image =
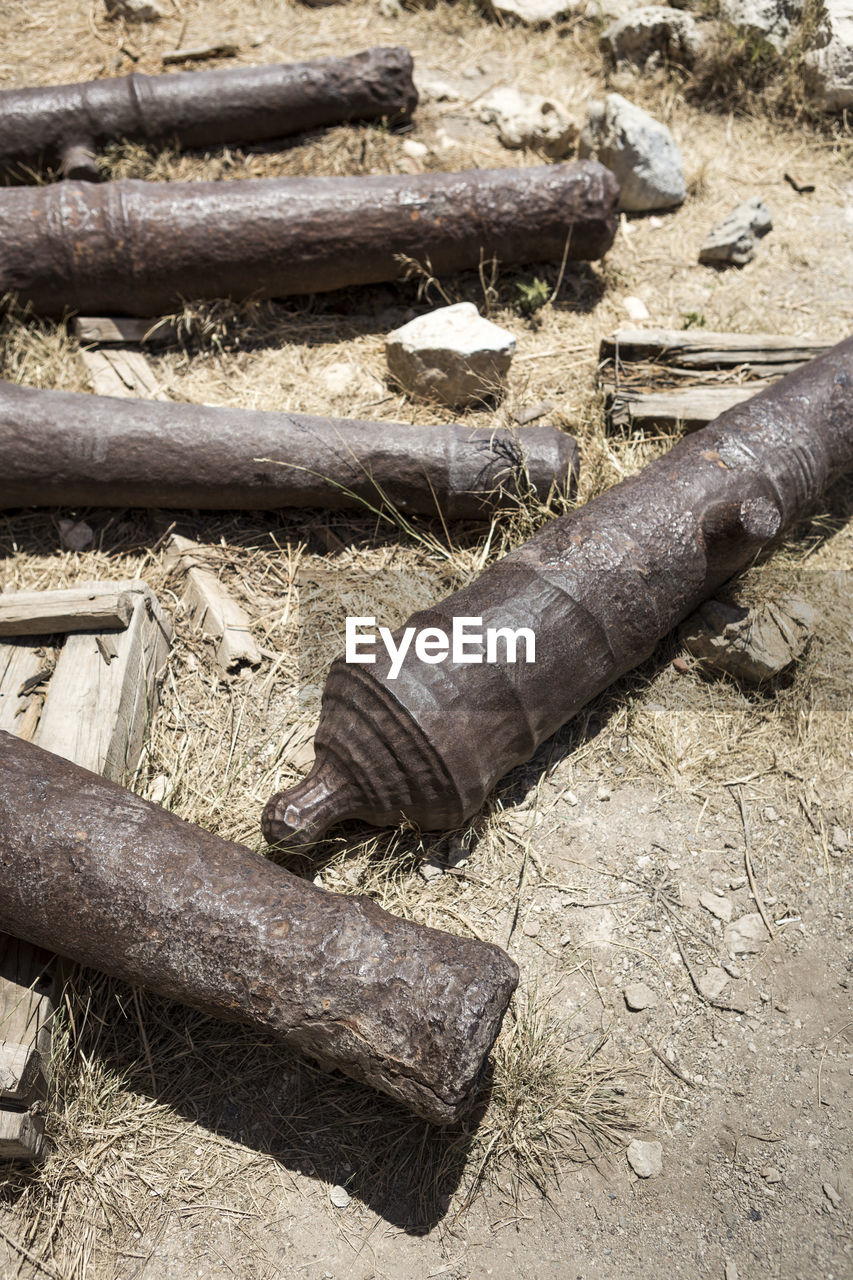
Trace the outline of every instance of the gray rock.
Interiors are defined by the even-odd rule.
[[[707,1000],[717,1000],[729,982],[729,977],[722,968],[715,966],[706,969],[699,978],[698,985],[701,993]]]
[[[552,100],[538,95],[523,93],[511,87],[503,87],[495,90],[484,99],[478,112],[482,121],[496,124],[501,143],[509,149],[533,149],[556,159],[565,157],[573,148],[577,135],[577,128],[564,109]]]
[[[733,914],[733,903],[731,898],[718,895],[710,891],[705,891],[699,894],[699,902],[709,913],[725,923],[730,922]]]
[[[603,51],[614,63],[627,62],[642,67],[662,61],[688,66],[694,62],[702,45],[701,30],[695,19],[688,13],[659,4],[633,9],[612,23],[601,36],[600,45]]]
[[[423,861],[418,868],[418,872],[424,880],[428,882],[444,875],[444,869],[438,861],[432,858]]]
[[[166,15],[165,10],[151,0],[105,0],[105,10],[108,18],[121,18],[133,22],[154,22],[163,19]]]
[[[743,917],[729,925],[724,931],[724,941],[726,948],[731,955],[755,953],[762,951],[769,939],[768,933],[760,914],[753,913]]]
[[[721,16],[745,34],[755,39],[764,40],[780,51],[786,47],[801,23],[804,7],[804,0],[720,0],[719,10]]]
[[[775,604],[759,609],[745,609],[712,600],[706,602],[680,627],[679,638],[689,652],[712,668],[751,682],[759,682],[777,675],[802,654],[808,642],[815,620],[814,610],[805,602],[794,597],[785,597]]]
[[[817,104],[823,111],[836,112],[853,106],[853,3],[849,0],[824,0],[824,19],[820,28],[815,48],[806,54],[804,70],[806,82]]]
[[[489,6],[495,14],[501,17],[513,19],[526,25],[538,26],[547,24],[571,13],[576,6],[578,0],[488,0]]]
[[[626,1153],[627,1159],[634,1172],[641,1178],[647,1178],[659,1175],[662,1170],[662,1143],[655,1141],[644,1141],[636,1139],[629,1144]]]
[[[618,94],[609,94],[604,102],[591,103],[587,120],[580,137],[578,153],[581,158],[594,156],[614,173],[621,185],[620,207],[626,211],[641,212],[673,207],[683,203],[686,193],[681,154],[668,128],[650,115]]]
[[[759,197],[753,197],[739,205],[729,214],[712,228],[699,251],[699,262],[707,264],[728,264],[742,266],[754,258],[757,238],[767,234],[772,227],[772,216],[768,208]]]
[[[822,1189],[825,1195],[835,1209],[841,1207],[841,1197],[834,1185],[825,1181],[822,1185]]]
[[[436,399],[452,408],[493,398],[505,390],[506,378],[515,348],[515,339],[510,333],[482,317],[472,303],[459,303],[418,317],[391,333],[386,340],[386,357],[389,371],[410,394]]]
[[[844,852],[848,849],[849,841],[847,833],[841,826],[836,824],[832,826],[831,837],[832,847],[839,852]]]
[[[648,1008],[655,1007],[658,1003],[658,996],[649,986],[641,982],[630,984],[624,988],[623,994],[626,1005],[632,1011],[642,1011]]]
[[[58,520],[61,545],[66,549],[80,552],[90,547],[94,540],[94,530],[83,520],[76,521],[66,518]]]

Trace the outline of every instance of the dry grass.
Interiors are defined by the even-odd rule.
[[[484,1193],[519,1200],[531,1186],[552,1193],[567,1165],[608,1148],[651,1102],[636,1055],[600,1022],[601,995],[591,949],[580,936],[563,945],[565,902],[603,900],[638,845],[585,863],[572,842],[577,814],[564,795],[620,780],[727,815],[731,778],[750,776],[756,798],[789,786],[833,813],[851,802],[841,775],[850,732],[850,644],[843,592],[833,575],[851,566],[850,491],[842,487],[770,563],[745,574],[736,590],[749,601],[798,586],[824,613],[807,660],[771,690],[750,693],[734,683],[673,673],[674,642],[600,698],[509,779],[466,830],[437,838],[405,826],[392,832],[337,831],[307,860],[287,864],[339,893],[367,893],[384,907],[425,923],[511,945],[526,981],[506,1023],[478,1109],[467,1125],[440,1135],[356,1085],[325,1076],[257,1037],[86,972],[75,976],[62,1013],[50,1125],[54,1151],[42,1171],[8,1176],[1,1190],[15,1238],[64,1280],[110,1276],[176,1214],[213,1230],[210,1206],[224,1206],[248,1227],[235,1248],[245,1275],[282,1274],[275,1228],[320,1185],[342,1182],[357,1194],[355,1227],[368,1236],[376,1215],[412,1233],[445,1220],[459,1227]],[[677,78],[634,78],[620,87],[668,121],[684,147],[692,196],[682,209],[659,219],[626,219],[605,264],[569,265],[555,300],[525,315],[524,291],[558,284],[558,266],[479,272],[287,303],[186,305],[180,346],[151,354],[159,380],[174,399],[433,423],[448,414],[408,400],[384,379],[383,334],[412,314],[444,301],[473,300],[519,341],[507,399],[496,415],[472,411],[466,422],[507,421],[515,409],[547,399],[558,405],[552,420],[578,435],[584,452],[580,500],[591,498],[670,446],[672,436],[608,437],[594,380],[599,338],[625,319],[622,298],[639,293],[657,324],[679,327],[691,316],[709,327],[835,337],[853,321],[853,282],[837,270],[849,233],[839,219],[847,180],[838,139],[754,115],[726,123],[693,105]],[[224,678],[214,666],[212,645],[191,628],[145,513],[84,511],[96,534],[94,549],[78,555],[59,549],[54,512],[0,516],[0,588],[63,586],[84,578],[145,577],[175,617],[175,641],[160,712],[132,786],[221,835],[259,846],[259,809],[271,791],[297,780],[305,763],[295,749],[316,721],[322,684],[348,612],[374,612],[391,625],[463,583],[547,517],[523,507],[490,523],[445,528],[417,517],[404,529],[358,513],[282,512],[272,516],[180,513],[180,529],[204,543],[210,563],[250,615],[266,664],[255,678]],[[383,18],[367,0],[315,11],[293,4],[184,1],[163,24],[138,29],[106,22],[85,3],[68,5],[59,42],[51,5],[10,3],[2,83],[48,82],[130,70],[157,71],[163,49],[235,33],[245,62],[280,60],[401,40],[432,68],[474,69],[471,97],[498,80],[554,95],[578,116],[607,83],[592,29],[576,21],[534,33],[496,26],[464,3]],[[408,171],[400,134],[363,126],[296,141],[281,152],[235,148],[207,155],[117,145],[102,157],[105,174],[153,179],[221,179],[296,174]],[[37,386],[86,390],[85,373],[65,328],[9,311],[0,327],[0,376]],[[744,272],[715,273],[695,263],[704,230],[736,201],[760,191],[772,204],[776,229]],[[503,151],[485,126],[458,131],[443,150],[437,139],[454,125],[446,104],[426,103],[409,133],[436,148],[429,165],[522,164],[534,158]],[[469,865],[425,884],[417,867],[462,840]],[[799,165],[819,187],[813,199],[796,195],[781,176]],[[639,944],[627,915],[618,934],[631,957]],[[663,972],[667,954],[654,938],[643,940]],[[524,930],[540,907],[544,942]],[[681,974],[672,990],[687,1000],[689,985]]]

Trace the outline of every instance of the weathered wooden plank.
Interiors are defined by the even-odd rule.
[[[95,394],[122,397],[132,396],[166,401],[170,398],[163,390],[150,364],[140,352],[120,349],[110,350],[92,350],[82,349],[79,355],[89,374]]]
[[[92,584],[94,585],[47,591],[24,591],[0,593],[0,637],[19,637],[85,631],[101,631],[127,628],[133,608],[133,595],[114,584]]]
[[[75,317],[71,323],[72,333],[82,342],[103,345],[162,345],[174,340],[176,331],[173,320],[164,317],[147,319],[120,317]]]
[[[39,674],[46,671],[45,660],[31,644],[9,642],[0,645],[0,729],[24,737],[32,736],[22,731],[24,723],[23,719],[31,702],[27,686],[35,681]]]
[[[690,368],[728,368],[741,365],[788,366],[783,371],[788,372],[827,349],[830,344],[819,340],[772,334],[742,334],[707,331],[703,329],[674,330],[660,329],[639,329],[626,327],[603,339],[600,346],[600,361],[611,361],[618,356],[619,362],[648,360]]]
[[[184,597],[194,624],[205,634],[219,640],[216,651],[216,662],[227,675],[249,668],[255,671],[261,664],[262,656],[251,634],[251,621],[246,612],[232,597],[213,572],[203,566],[199,558],[203,551],[201,545],[188,538],[173,533],[170,540],[167,560],[173,567],[186,572],[186,583]]]
[[[706,425],[724,411],[754,396],[766,383],[753,382],[745,385],[699,387],[667,392],[640,392],[622,391],[612,394],[607,405],[608,423],[615,428],[655,427],[662,429],[694,430]]]
[[[36,744],[114,780],[122,780],[138,760],[146,725],[154,703],[158,675],[162,671],[168,652],[171,630],[153,593],[142,583],[122,584],[135,596],[131,619],[125,630],[107,634],[81,633],[68,636],[59,657],[35,738]]]
[[[45,1119],[41,1112],[0,1107],[0,1161],[35,1161],[41,1158],[44,1148]]]
[[[53,1018],[53,978],[50,953],[0,933],[0,1103],[28,1107],[34,1100],[45,1096],[49,1082],[49,1058],[51,1026]]]

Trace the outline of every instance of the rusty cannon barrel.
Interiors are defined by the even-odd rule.
[[[187,148],[264,141],[355,120],[404,119],[413,112],[419,98],[412,79],[413,61],[406,48],[374,48],[349,57],[290,64],[243,67],[151,76],[135,73],[125,77],[66,85],[12,89],[0,92],[0,172],[22,177],[28,167],[59,164],[65,177],[93,180],[99,176],[95,152],[108,141],[121,138],[146,143],[162,143],[173,139]]]
[[[0,381],[0,508],[40,505],[268,510],[289,507],[320,506],[335,509],[378,509],[389,504],[401,511],[468,519],[533,495],[540,501],[572,493],[579,467],[576,440],[554,427],[529,427],[520,430],[473,428],[453,423],[432,426],[330,418],[38,390]]]
[[[269,800],[262,820],[268,841],[308,845],[343,818],[390,826],[404,814],[426,829],[453,828],[476,812],[495,783],[610,683],[648,657],[660,639],[726,579],[749,563],[807,510],[833,480],[853,467],[853,337],[848,339],[678,443],[667,455],[568,515],[555,519],[466,587],[432,608],[416,614],[393,635],[394,649],[362,640],[348,661],[337,659],[327,679],[315,741],[315,765],[306,779]],[[461,621],[467,638],[454,653],[447,640]],[[510,636],[513,632],[517,660],[510,663]],[[408,628],[410,645],[399,660]]]
[[[612,244],[617,224],[618,183],[611,173],[593,160],[558,165],[415,175],[271,179],[209,183],[157,183],[126,181],[96,185],[71,181],[39,188],[0,189],[0,295],[12,293],[41,313],[158,315],[188,299],[270,297],[312,293],[399,279],[414,259],[439,275],[478,266],[483,258],[515,263],[599,258]]]
[[[519,976],[515,963],[496,945],[452,935],[390,915],[367,898],[332,894],[294,876],[244,847],[216,837],[115,784],[16,737],[0,731],[0,928],[31,942],[214,1015],[255,1025],[319,1062],[372,1085],[438,1125],[454,1121],[470,1102]]]

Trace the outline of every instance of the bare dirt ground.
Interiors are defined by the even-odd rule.
[[[50,1158],[37,1173],[0,1173],[0,1275],[74,1280],[289,1276],[315,1280],[650,1277],[835,1280],[851,1275],[853,1034],[850,905],[853,487],[842,484],[772,558],[729,587],[729,598],[752,603],[795,589],[820,615],[807,656],[791,673],[758,691],[674,665],[676,640],[602,697],[511,777],[464,833],[467,861],[428,883],[417,867],[452,841],[414,831],[333,833],[317,866],[293,859],[291,869],[430,924],[500,942],[518,959],[523,976],[478,1107],[468,1124],[440,1134],[365,1089],[323,1075],[263,1039],[84,971],[73,979],[57,1036]],[[594,381],[599,338],[625,320],[624,296],[641,296],[654,323],[841,339],[853,329],[853,174],[849,135],[758,109],[747,115],[696,102],[684,75],[620,76],[614,84],[668,122],[683,150],[691,193],[679,211],[625,220],[605,263],[569,266],[555,300],[529,318],[518,311],[519,283],[557,279],[558,265],[376,289],[257,307],[187,306],[188,344],[151,360],[173,399],[433,422],[444,413],[411,403],[384,381],[383,334],[432,304],[469,298],[517,336],[518,351],[500,418],[546,398],[582,444],[584,501],[669,447],[671,437],[607,437]],[[145,577],[174,615],[176,637],[159,713],[133,786],[195,822],[258,847],[261,803],[305,767],[295,747],[315,722],[325,670],[342,645],[344,615],[367,610],[391,625],[464,581],[544,518],[537,512],[446,530],[421,520],[414,537],[351,514],[180,515],[179,528],[204,542],[211,563],[250,614],[266,663],[253,678],[222,678],[209,644],[190,628],[145,512],[83,511],[97,538],[87,553],[62,551],[55,512],[18,512],[0,517],[0,589],[58,586],[89,578]],[[0,87],[160,69],[164,50],[232,38],[246,64],[354,51],[374,43],[406,43],[420,68],[457,85],[459,102],[424,100],[407,133],[372,127],[337,129],[282,147],[182,155],[117,146],[104,161],[106,174],[177,179],[383,171],[536,163],[536,156],[506,151],[476,116],[476,99],[495,83],[551,94],[578,117],[607,83],[593,24],[577,18],[540,32],[499,25],[465,3],[387,15],[371,0],[317,10],[292,3],[176,0],[167,20],[146,28],[105,22],[99,3],[31,1],[1,5]],[[10,316],[3,322],[0,374],[33,385],[87,390],[86,375],[65,328]],[[706,229],[738,201],[757,193],[772,207],[775,227],[746,269],[718,273],[695,262]],[[734,960],[700,894],[714,892],[736,920],[764,909],[774,933]],[[662,1173],[641,1181],[627,1164],[624,1148],[635,1137],[662,1143]],[[630,1013],[622,990],[640,980],[655,992],[655,1006]],[[714,1004],[695,989],[708,968],[722,966],[726,983]],[[421,162],[402,151],[407,136],[432,148]],[[796,194],[784,172],[815,184],[813,194]],[[334,1184],[352,1196],[343,1210],[329,1201]]]

